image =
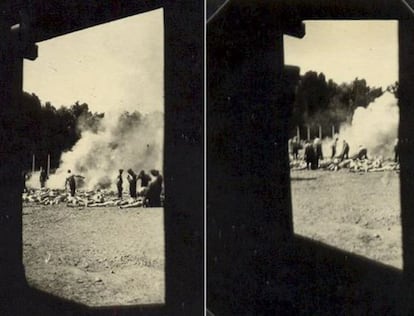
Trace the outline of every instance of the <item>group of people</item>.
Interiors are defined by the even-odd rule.
[[[41,189],[45,188],[47,180],[49,179],[49,177],[46,171],[43,167],[40,167],[39,177],[40,187]],[[28,187],[27,189],[26,182],[32,177],[32,173],[24,170],[21,174],[23,176],[21,177],[23,184],[23,188],[22,192],[28,192]]]
[[[289,151],[294,161],[299,159],[299,150],[304,149],[304,153],[303,158],[306,163],[306,168],[314,170],[319,168],[319,161],[324,159],[322,151],[322,141],[318,138],[316,138],[312,141],[308,140],[303,144],[296,136],[289,140]],[[364,160],[368,159],[368,152],[366,147],[361,144],[354,155],[350,156],[350,147],[346,140],[342,140],[342,148],[338,155],[338,144],[339,140],[336,136],[330,145],[331,153],[330,158],[337,163],[340,163],[347,159],[356,160]],[[394,143],[394,162],[399,164],[400,154],[400,148],[399,141],[397,138]]]
[[[318,168],[319,164],[319,160],[323,159],[322,144],[319,138],[315,138],[313,144],[310,140],[306,141],[304,148],[304,158],[306,162],[306,165],[307,169],[311,169],[313,170]]]
[[[137,175],[132,169],[127,169],[127,180],[129,184],[129,194],[132,199],[137,199],[138,195],[143,198],[143,205],[149,207],[162,207],[161,198],[162,188],[163,182],[163,178],[159,171],[154,169],[148,174],[143,170]],[[65,187],[69,189],[71,197],[74,197],[76,192],[76,176],[68,169],[65,183]],[[123,169],[119,169],[119,173],[116,179],[116,183],[118,198],[122,198],[123,192]],[[140,186],[141,190],[137,193],[137,183],[140,179]]]
[[[303,157],[306,163],[307,170],[308,169],[314,170],[319,168],[319,161],[324,159],[322,148],[322,142],[320,138],[315,138],[313,141],[309,140],[305,141],[304,145],[300,142],[296,136],[289,141],[290,152],[296,161],[299,157],[299,150],[304,149],[304,155]],[[349,159],[350,146],[344,139],[342,143],[342,148],[338,155],[338,143],[339,139],[336,137],[333,141],[330,147],[331,149],[331,159],[337,159],[341,162],[346,159]],[[364,146],[360,146],[358,152],[355,156],[350,158],[367,159],[367,150]]]
[[[154,169],[150,171],[150,174],[148,174],[142,169],[138,175],[131,169],[127,169],[127,180],[129,184],[129,194],[131,198],[136,199],[139,195],[144,197],[144,205],[150,207],[161,207],[161,197],[163,178],[159,171]],[[123,169],[120,169],[116,181],[117,190],[119,198],[122,198],[123,188]],[[141,188],[140,192],[137,192],[137,182],[140,181]]]
[[[343,140],[342,149],[339,155],[338,156],[336,155],[337,151],[338,142],[338,138],[336,137],[331,145],[332,154],[331,155],[331,159],[337,158],[341,161],[346,160],[344,159],[349,159],[349,155],[350,147],[346,140]],[[366,155],[366,148],[365,150],[365,157]],[[363,147],[361,144],[360,149]]]

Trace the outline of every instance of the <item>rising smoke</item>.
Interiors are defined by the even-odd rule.
[[[163,126],[164,120],[163,113],[158,112],[142,115],[137,112],[130,113],[124,112],[116,118],[112,116],[105,116],[100,123],[99,130],[95,133],[89,130],[83,130],[80,139],[71,150],[62,154],[60,167],[55,174],[51,175],[47,183],[47,187],[63,189],[68,169],[74,174],[84,177],[83,186],[86,190],[107,189],[115,189],[115,180],[119,169],[126,170],[130,168],[137,173],[141,170],[157,169],[162,171],[163,153]]]
[[[398,134],[399,114],[398,101],[393,94],[386,92],[373,102],[369,104],[367,108],[359,107],[355,110],[350,124],[344,124],[340,127],[338,150],[342,149],[342,140],[346,140],[350,146],[350,151],[351,155],[357,152],[360,145],[367,147],[369,157],[379,157],[388,158],[392,156],[394,142]],[[329,149],[332,139],[328,139],[324,141],[324,149],[325,153],[329,153]]]

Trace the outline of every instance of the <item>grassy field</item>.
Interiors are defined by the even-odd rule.
[[[46,292],[91,306],[154,304],[164,302],[164,243],[163,208],[141,208],[121,209],[113,207],[101,208],[71,208],[63,205],[51,206],[25,205],[23,209],[23,259],[27,279],[30,285]]]
[[[374,260],[398,268],[402,269],[402,252],[400,210],[399,174],[394,171],[367,173],[352,173],[346,170],[336,172],[322,171],[304,171],[291,171],[291,181],[294,227],[295,233]]]

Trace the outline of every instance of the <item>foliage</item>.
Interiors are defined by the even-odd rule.
[[[330,135],[332,124],[337,130],[339,125],[351,119],[354,112],[357,107],[366,107],[377,98],[384,93],[381,87],[377,88],[368,86],[365,79],[355,78],[352,82],[348,83],[337,84],[331,79],[327,81],[324,74],[313,71],[309,71],[301,76],[300,80],[297,86],[295,100],[293,106],[291,121],[291,135],[296,134],[296,126],[321,126],[325,136]],[[386,89],[397,96],[398,82]]]
[[[21,101],[21,118],[19,122],[20,131],[15,131],[24,135],[21,147],[23,150],[22,157],[24,161],[23,165],[30,169],[33,153],[36,158],[36,170],[41,164],[45,169],[47,160],[47,155],[51,154],[51,168],[57,168],[59,164],[61,154],[69,149],[80,139],[82,130],[89,130],[96,133],[99,129],[99,122],[104,117],[104,113],[92,113],[89,109],[88,104],[76,102],[68,107],[62,106],[58,109],[48,101],[43,106],[38,96],[24,92]]]

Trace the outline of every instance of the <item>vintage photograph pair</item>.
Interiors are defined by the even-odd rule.
[[[153,316],[302,315],[414,315],[414,2],[403,0],[340,1],[322,0],[226,0],[188,1],[4,0],[0,7],[0,315],[146,315]]]

